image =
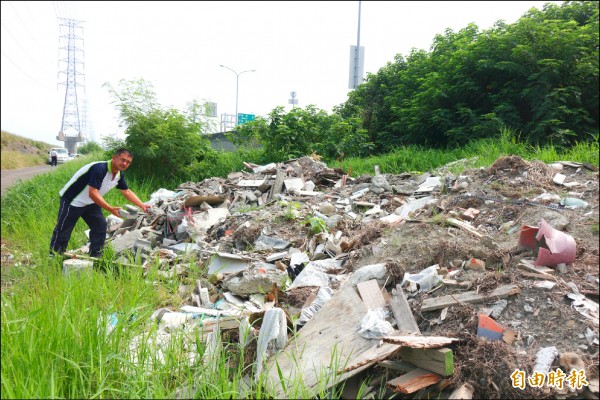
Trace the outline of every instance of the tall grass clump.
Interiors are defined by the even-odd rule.
[[[125,356],[130,337],[142,329],[155,304],[156,291],[142,279],[139,271],[125,270],[119,272],[118,277],[109,271],[63,277],[59,260],[45,260],[28,271],[21,283],[13,287],[11,295],[2,294],[2,397],[15,398],[37,398],[60,397],[66,398],[119,397],[129,397],[135,393],[129,386],[142,379],[140,371],[126,376],[121,372],[128,362]],[[109,335],[107,328],[108,317],[112,312],[119,316],[121,325]]]
[[[460,168],[474,168],[491,165],[500,157],[514,155],[530,160],[536,159],[548,163],[564,160],[579,162],[587,162],[597,166],[599,161],[598,136],[592,141],[577,142],[573,147],[561,148],[551,145],[541,146],[533,146],[520,140],[520,135],[508,128],[501,128],[497,138],[486,138],[473,141],[462,147],[446,149],[434,149],[415,146],[398,147],[391,152],[386,154],[365,158],[349,158],[342,160],[330,160],[330,166],[342,168],[347,173],[352,172],[352,176],[357,176],[363,174],[374,175],[374,166],[379,165],[381,173],[395,174],[407,172],[420,172],[431,171],[452,162],[460,160],[467,160],[468,162],[458,165],[459,170],[453,172],[460,173]]]

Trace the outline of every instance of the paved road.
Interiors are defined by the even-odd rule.
[[[52,167],[49,165],[41,165],[37,166],[8,170],[1,170],[1,193],[3,196],[7,188],[11,185],[15,183],[20,179],[22,180],[26,180],[31,178],[38,174],[50,171]]]

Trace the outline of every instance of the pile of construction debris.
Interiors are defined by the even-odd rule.
[[[147,273],[169,281],[185,277],[196,284],[180,286],[186,306],[156,310],[152,318],[158,323],[157,352],[169,339],[170,333],[178,329],[196,333],[201,329],[208,346],[204,358],[217,348],[223,332],[235,330],[242,345],[256,346],[256,376],[263,372],[271,377],[277,397],[286,397],[286,384],[300,377],[307,387],[318,388],[324,370],[338,377],[326,385],[344,384],[344,397],[355,397],[361,382],[369,381],[364,397],[427,398],[598,397],[598,172],[595,166],[565,161],[548,165],[511,156],[499,158],[491,167],[463,171],[460,175],[452,175],[450,166],[426,174],[381,174],[376,166],[373,176],[352,177],[309,156],[270,165],[245,164],[247,171],[233,172],[227,177],[184,183],[173,190],[161,189],[152,194],[148,214],[133,207],[124,207],[121,219],[109,216],[109,245],[124,265],[137,259]],[[84,263],[83,255],[64,262],[66,272]],[[291,348],[303,348],[302,354],[290,355]],[[334,352],[342,364],[332,364]],[[85,254],[86,247],[70,254]],[[190,350],[190,363],[198,355]]]

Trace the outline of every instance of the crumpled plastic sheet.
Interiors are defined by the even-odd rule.
[[[302,326],[307,322],[320,310],[322,306],[330,300],[334,293],[332,289],[326,286],[321,286],[313,302],[307,307],[301,310],[301,314],[296,323],[297,326]]]
[[[285,314],[281,308],[272,308],[266,311],[260,330],[257,345],[257,361],[256,380],[259,380],[263,365],[264,360],[266,360],[270,353],[270,350],[274,350],[283,349],[287,343],[287,322]]]
[[[378,308],[374,310],[369,309],[366,315],[362,318],[359,332],[365,339],[380,339],[390,333],[394,330],[391,324],[386,320],[388,313],[382,308]]]
[[[438,275],[439,264],[436,264],[428,267],[416,274],[405,273],[402,281],[401,286],[407,289],[411,293],[415,292],[417,293],[430,290],[436,286],[442,281],[442,277]]]

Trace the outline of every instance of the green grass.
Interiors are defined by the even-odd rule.
[[[462,160],[468,160],[464,163],[458,163],[455,168],[449,170],[456,175],[466,168],[489,167],[501,156],[516,155],[528,160],[538,160],[548,163],[563,160],[578,162],[586,162],[598,166],[599,160],[599,153],[598,136],[592,142],[579,142],[570,148],[562,149],[553,146],[539,147],[520,142],[517,134],[507,129],[502,129],[497,139],[483,139],[472,142],[462,148],[444,149],[426,149],[414,146],[399,148],[389,154],[367,158],[346,158],[340,166],[338,161],[328,161],[329,165],[342,168],[354,178],[363,174],[374,175],[374,165],[379,165],[381,173],[396,174],[407,172],[421,172],[430,171],[455,161]]]

